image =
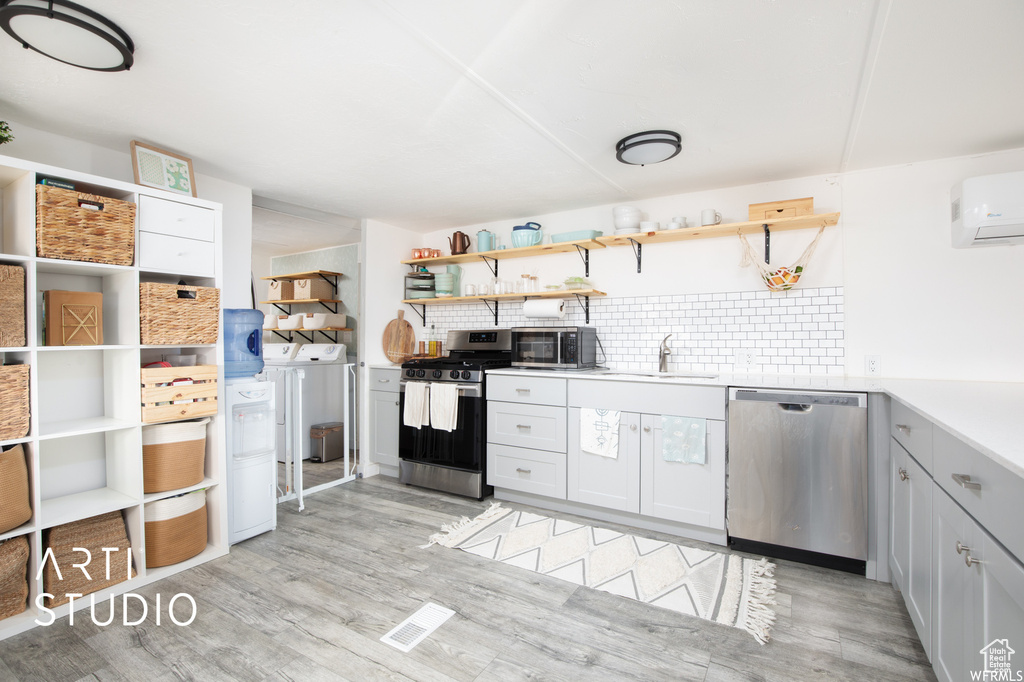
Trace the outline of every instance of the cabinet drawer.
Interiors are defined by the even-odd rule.
[[[518,377],[499,375],[489,376],[487,378],[487,399],[492,400],[540,405],[547,405],[564,406],[566,402],[566,380],[561,378],[551,378],[528,376]]]
[[[215,277],[215,243],[151,233],[140,233],[140,256],[139,261],[141,269],[146,270],[168,272],[176,274],[209,277]]]
[[[164,199],[142,195],[139,202],[139,227],[140,231],[205,241],[214,241],[216,229],[214,210]]]
[[[566,500],[566,461],[565,454],[513,447],[491,443],[487,445],[488,484],[500,488],[535,494],[562,500]]]
[[[931,474],[933,466],[932,425],[930,421],[894,399],[891,403],[891,435]]]
[[[518,404],[487,401],[488,423],[487,442],[520,447],[525,447],[564,453],[566,449],[566,409],[552,406]]]
[[[1024,490],[1024,479],[1003,467],[946,431],[936,427],[933,434],[934,444],[934,480],[990,533],[1020,560],[1024,562],[1024,527],[1020,520]],[[954,474],[968,486],[979,485],[980,489],[966,487],[954,479]]]
[[[574,379],[569,382],[568,393],[568,404],[574,407],[583,407],[645,413],[684,416],[724,421],[728,396],[725,387],[657,383],[653,382],[633,382],[595,379],[583,380]]]
[[[397,367],[393,368],[370,368],[369,373],[369,380],[370,384],[369,389],[374,391],[399,392],[400,388],[401,368]]]

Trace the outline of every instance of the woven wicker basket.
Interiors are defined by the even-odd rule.
[[[10,440],[24,437],[28,434],[30,421],[29,406],[29,365],[2,365],[0,369],[0,440]]]
[[[36,211],[36,233],[37,253],[39,257],[130,266],[134,263],[136,205],[130,202],[77,192],[39,183],[36,187],[37,206]]]
[[[148,345],[212,344],[218,340],[219,289],[213,288],[146,282],[140,284],[140,308],[141,344]]]
[[[23,445],[19,443],[8,450],[0,452],[0,533],[7,532],[29,521],[32,515],[28,474],[24,449]]]
[[[156,493],[188,487],[202,482],[205,472],[206,425],[211,419],[206,419],[178,422],[142,427],[144,493]]]
[[[45,592],[55,596],[46,598],[46,607],[53,607],[69,601],[67,594],[88,594],[125,581],[136,574],[129,561],[131,550],[121,512],[115,511],[51,528],[46,534],[43,547],[53,550],[53,560],[45,563],[43,574]],[[93,559],[87,567],[88,579],[80,569],[70,569],[73,563],[81,563],[84,555],[75,547],[88,549]],[[118,548],[110,553],[110,573],[107,577],[105,548]],[[57,567],[62,567],[60,579],[57,574]]]
[[[206,495],[205,489],[186,494],[149,503],[144,506],[146,549],[146,567],[153,568],[175,564],[198,555],[206,548],[208,541]]]
[[[294,280],[294,289],[293,294],[296,300],[307,299],[320,299],[331,300],[335,298],[335,293],[334,288],[331,283],[321,278],[315,278]]]
[[[29,544],[25,536],[20,536],[0,543],[0,620],[25,612],[29,593],[27,577],[27,568],[29,556]]]
[[[25,271],[23,267],[12,265],[0,265],[0,347],[21,347],[26,345],[25,310]]]

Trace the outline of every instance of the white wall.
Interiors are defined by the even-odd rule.
[[[881,356],[882,375],[894,377],[1005,381],[1024,381],[1024,317],[1019,297],[1024,288],[1024,246],[954,249],[949,245],[949,188],[964,177],[1024,169],[1024,150],[1016,150],[830,176],[804,178],[633,202],[655,220],[664,221],[675,215],[686,215],[693,226],[702,208],[717,207],[727,223],[746,220],[747,204],[813,195],[816,213],[841,211],[840,225],[828,229],[799,287],[842,287],[845,293],[846,375],[862,376],[865,354]],[[632,249],[622,247],[591,251],[591,282],[612,297],[747,291],[761,286],[754,268],[740,268],[739,240],[725,238],[646,246],[643,252],[643,272],[638,275]],[[490,229],[507,245],[512,226],[531,219],[542,224],[547,234],[580,229],[612,231],[611,204],[550,215],[536,216],[463,228],[472,238],[474,251],[478,229]],[[576,253],[502,262],[498,274],[511,280],[524,271],[540,275],[543,284],[582,274],[582,264]],[[772,236],[772,265],[788,264],[796,259],[815,233],[801,230]],[[368,272],[408,258],[408,243],[392,243],[375,251],[372,257],[392,258],[390,263],[368,260]],[[448,230],[421,236],[413,245],[448,250]],[[491,277],[485,264],[466,265],[463,282],[478,283]],[[419,338],[425,338],[417,316],[411,317]]]
[[[224,284],[221,294],[221,306],[229,308],[250,308],[249,280],[252,222],[252,202],[250,189],[196,172],[196,185],[199,198],[221,203],[223,207],[223,234]],[[16,139],[0,148],[3,154],[32,161],[127,182],[133,182],[132,164],[127,142],[122,152],[40,130],[19,122],[8,120]]]

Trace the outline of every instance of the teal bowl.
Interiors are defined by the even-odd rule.
[[[531,246],[539,244],[542,239],[542,232],[539,230],[515,230],[511,236],[512,246],[518,248]]]

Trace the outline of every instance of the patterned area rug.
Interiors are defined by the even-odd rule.
[[[764,559],[757,560],[628,535],[614,531],[504,508],[496,504],[473,520],[466,518],[445,526],[424,545],[439,544],[596,589],[747,631],[763,644],[767,641],[775,618],[773,564]]]

